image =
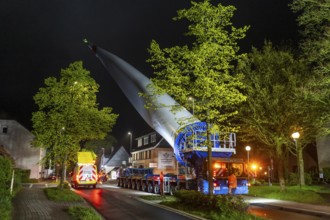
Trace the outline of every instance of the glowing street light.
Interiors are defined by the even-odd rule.
[[[247,152],[247,156],[248,166],[249,164],[249,152],[251,149],[251,147],[250,146],[246,146],[245,149]]]
[[[245,149],[247,152],[247,165],[248,179],[248,183],[249,181],[249,153],[251,149],[251,147],[250,146],[246,146]]]
[[[189,97],[188,100],[192,101],[193,105],[193,108],[192,115],[194,115],[194,105],[195,99],[193,97]]]
[[[130,137],[130,154],[131,156],[132,148],[132,133],[130,132],[128,132],[128,134]]]
[[[298,149],[298,140],[300,137],[300,133],[298,132],[294,132],[291,136],[293,139],[295,143],[297,158],[297,166],[298,176],[298,180],[300,188],[301,188],[301,183],[300,168],[300,163],[299,163],[300,161]]]

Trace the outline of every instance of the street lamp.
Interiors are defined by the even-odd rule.
[[[130,154],[131,156],[132,148],[132,133],[130,132],[128,132],[128,134],[130,137]]]
[[[251,147],[250,146],[246,146],[245,149],[247,152],[247,165],[248,179],[248,184],[249,182],[249,153],[251,149]]]
[[[188,100],[192,101],[193,105],[193,108],[192,115],[194,115],[194,105],[195,99],[193,97],[189,97]]]
[[[101,163],[101,170],[103,170],[104,166],[104,154],[105,148],[102,148],[102,152]]]
[[[299,163],[300,161],[298,149],[298,140],[300,136],[300,133],[298,132],[294,132],[291,136],[293,139],[295,143],[297,158],[297,166],[298,176],[298,180],[300,188],[301,188],[301,183],[300,168],[300,163]]]

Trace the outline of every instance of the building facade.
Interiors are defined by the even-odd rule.
[[[171,173],[178,174],[178,163],[176,159],[174,154],[173,149],[159,134],[155,132],[150,133],[146,134],[135,139],[136,141],[136,145],[132,151],[132,156],[131,160],[133,168],[153,168],[154,174],[158,174],[162,171],[165,173]]]
[[[42,160],[45,155],[45,151],[44,149],[32,147],[31,142],[34,138],[33,134],[15,120],[4,120],[0,119],[0,145],[11,157],[15,163],[14,167],[26,170],[30,170],[30,179],[38,179],[43,177],[43,171]]]

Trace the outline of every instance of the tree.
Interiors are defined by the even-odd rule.
[[[235,28],[231,22],[235,9],[234,5],[224,6],[220,4],[214,6],[207,0],[199,3],[191,2],[192,7],[188,9],[178,10],[178,16],[173,19],[178,20],[187,19],[190,24],[188,28],[187,36],[193,37],[194,41],[191,46],[177,46],[161,49],[159,44],[153,40],[150,46],[149,52],[151,56],[148,61],[155,70],[155,76],[151,79],[152,83],[152,89],[158,94],[165,92],[170,95],[182,106],[188,109],[194,108],[194,113],[195,117],[210,124],[218,126],[220,130],[225,132],[236,131],[236,126],[230,122],[238,112],[238,107],[246,98],[241,92],[243,85],[243,76],[234,72],[235,63],[243,56],[238,54],[239,48],[236,42],[245,37],[245,33],[249,27]],[[209,164],[209,170],[211,170],[211,146],[208,146]],[[209,174],[209,191],[212,195],[212,176]],[[190,104],[189,97],[194,99],[194,107]]]
[[[304,57],[314,70],[314,74],[318,74],[321,76],[329,76],[330,74],[330,8],[330,0],[293,0],[292,4],[290,4],[292,10],[298,14],[297,20],[298,24],[302,29],[301,33],[302,37],[302,40],[300,44]]]
[[[329,123],[324,123],[327,117],[325,113],[329,111],[330,105],[330,15],[330,0],[293,0],[292,4],[290,4],[292,10],[298,14],[297,20],[298,24],[301,29],[300,34],[301,32],[302,39],[300,43],[300,47],[302,52],[302,57],[305,59],[312,71],[312,75],[313,79],[310,85],[313,92],[312,96],[309,96],[313,103],[313,108],[317,107],[315,111],[322,115],[319,121],[325,127],[319,132],[319,137],[323,137],[329,134]]]
[[[94,151],[95,154],[100,154],[100,152],[103,153],[103,148],[105,152],[110,152],[112,147],[117,145],[117,140],[111,134],[107,134],[104,139],[99,139],[87,141],[84,145],[84,146],[86,149]]]
[[[33,133],[35,135],[34,146],[46,148],[55,160],[61,162],[62,166],[62,176],[60,184],[62,187],[65,176],[65,163],[77,159],[77,153],[80,149],[80,142],[93,139],[103,139],[107,133],[110,132],[116,121],[118,115],[113,113],[111,107],[106,107],[99,110],[96,101],[96,96],[99,86],[90,76],[90,72],[84,69],[82,62],[77,61],[69,65],[68,69],[62,69],[59,81],[54,77],[45,78],[45,87],[39,89],[38,93],[33,97],[38,107],[38,111],[32,113]]]
[[[84,148],[89,151],[93,151],[96,155],[100,155],[100,156],[97,161],[97,165],[98,164],[100,168],[106,161],[104,161],[104,156],[107,152],[109,154],[111,153],[113,149],[112,148],[117,145],[117,140],[113,136],[108,133],[105,138],[101,139],[92,140],[88,141],[84,144]]]
[[[304,185],[304,166],[302,156],[303,149],[309,144],[315,142],[315,138],[321,133],[328,132],[323,128],[329,115],[326,111],[322,111],[323,105],[317,101],[319,96],[318,92],[311,85],[315,83],[314,79],[311,75],[307,66],[303,59],[297,59],[290,51],[286,50],[275,49],[272,44],[266,42],[262,50],[258,51],[255,47],[247,58],[240,65],[240,69],[245,75],[245,80],[247,88],[247,100],[241,112],[242,131],[244,135],[245,140],[254,140],[268,148],[275,157],[278,165],[278,173],[281,189],[285,190],[285,182],[283,168],[285,155],[289,152],[297,156],[300,175],[300,184]],[[301,135],[296,147],[290,135],[297,130]]]

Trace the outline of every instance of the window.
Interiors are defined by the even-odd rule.
[[[156,141],[156,134],[152,134],[151,137],[151,143],[157,142]]]
[[[145,145],[149,144],[149,138],[150,137],[146,136],[142,139],[145,139],[143,140],[144,144]]]
[[[146,151],[146,159],[151,159],[151,150],[147,150],[149,151]]]
[[[3,127],[2,129],[2,133],[7,134],[8,130],[8,128],[7,127]]]
[[[141,147],[142,145],[142,138],[138,139],[138,147]]]

